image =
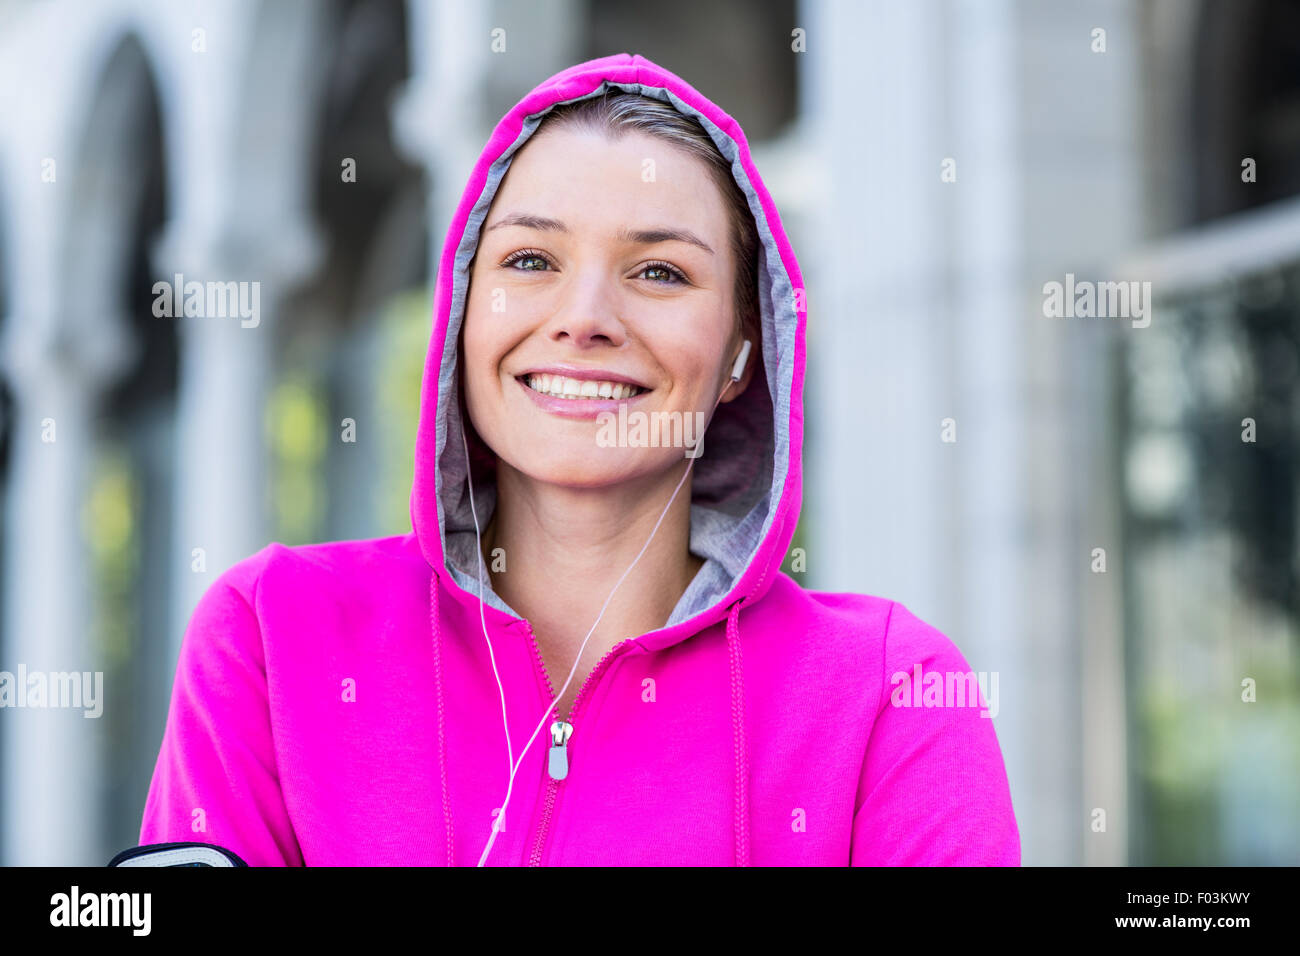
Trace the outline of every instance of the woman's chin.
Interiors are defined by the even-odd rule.
[[[664,461],[666,449],[601,448],[592,443],[571,447],[552,445],[542,452],[540,447],[545,443],[534,440],[529,443],[526,467],[518,470],[534,481],[577,489],[593,489],[624,487],[666,477],[669,471],[675,479],[680,477],[677,466],[684,468],[687,460],[681,453],[673,454],[668,461]]]

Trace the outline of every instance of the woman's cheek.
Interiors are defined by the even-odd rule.
[[[491,363],[492,342],[486,314],[479,302],[472,298],[467,304],[464,333],[465,361],[477,376],[481,377],[484,372],[488,370]]]

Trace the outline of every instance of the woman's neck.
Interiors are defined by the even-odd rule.
[[[505,569],[491,572],[493,589],[510,605],[533,624],[535,632],[575,651],[587,634],[611,591],[618,585],[589,643],[605,650],[624,639],[661,628],[704,561],[689,552],[690,482],[688,477],[647,547],[646,542],[682,475],[676,468],[656,477],[607,489],[576,489],[536,482],[502,462],[497,469],[497,507],[484,537],[485,566],[492,569],[494,549],[502,549]],[[635,567],[618,583],[635,559]]]

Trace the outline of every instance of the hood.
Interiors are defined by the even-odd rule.
[[[727,159],[756,221],[760,241],[758,279],[762,337],[751,382],[741,397],[718,406],[705,437],[705,451],[693,465],[690,546],[705,562],[663,628],[638,640],[649,651],[673,644],[727,616],[732,606],[751,605],[765,594],[785,557],[798,519],[801,500],[802,393],[805,361],[805,313],[802,278],[775,206],[752,161],[745,135],[736,121],[677,76],[638,55],[624,53],[578,64],[553,76],[532,90],[498,123],[474,167],[442,246],[434,297],[434,323],[423,376],[411,500],[411,519],[422,553],[453,599],[477,606],[479,586],[475,533],[462,439],[457,346],[466,303],[470,264],[493,197],[513,158],[553,107],[618,88],[667,102],[702,125]],[[497,495],[492,471],[475,462],[473,495],[482,527],[491,519]],[[493,591],[485,576],[483,602],[512,617],[521,617]]]

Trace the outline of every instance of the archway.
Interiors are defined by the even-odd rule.
[[[104,62],[70,166],[75,197],[66,234],[63,276],[74,294],[70,307],[93,322],[113,323],[119,350],[91,431],[85,521],[93,595],[95,654],[115,703],[102,717],[101,783],[106,826],[98,831],[103,841],[96,854],[103,858],[138,839],[139,781],[149,779],[157,752],[158,730],[165,722],[169,697],[168,600],[174,575],[170,558],[177,350],[176,324],[154,317],[150,254],[167,215],[162,117],[157,83],[142,42],[133,34],[125,34]]]

